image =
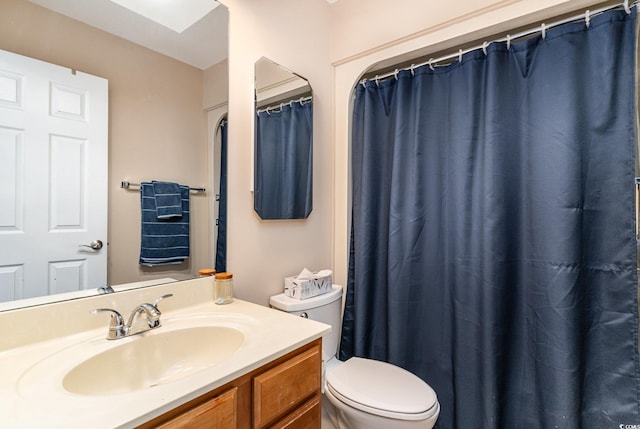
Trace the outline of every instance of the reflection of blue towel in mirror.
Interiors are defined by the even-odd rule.
[[[140,264],[148,266],[162,265],[183,263],[189,256],[189,186],[179,186],[181,198],[181,217],[157,218],[156,199],[154,193],[154,183],[144,182],[140,184],[141,200],[141,237]]]
[[[171,182],[167,182],[153,181],[152,183],[155,200],[157,219],[166,219],[182,216],[182,198],[179,184]]]

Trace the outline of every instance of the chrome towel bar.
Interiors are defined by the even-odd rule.
[[[121,186],[119,186],[123,189],[129,189],[133,187],[139,188],[141,184],[127,181],[121,181]],[[189,187],[190,192],[191,191],[200,192],[205,192],[207,188],[201,187]]]

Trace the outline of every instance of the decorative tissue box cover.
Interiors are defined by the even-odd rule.
[[[306,299],[332,291],[332,275],[328,275],[317,278],[307,279],[309,278],[300,279],[296,276],[286,277],[284,283],[285,283],[284,290],[285,296],[295,299]]]

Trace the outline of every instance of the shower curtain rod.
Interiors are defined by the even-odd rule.
[[[620,8],[624,8],[628,15],[631,13],[631,7],[637,6],[640,0],[635,0],[631,2],[625,0],[624,2],[601,8],[591,11],[586,9],[585,13],[547,24],[543,23],[535,27],[513,35],[508,35],[502,38],[490,41],[465,50],[459,49],[457,53],[450,54],[437,58],[430,58],[428,61],[417,64],[413,64],[409,67],[403,67],[387,73],[376,75],[372,78],[368,78],[362,79],[359,83],[364,85],[368,81],[378,81],[393,76],[397,77],[398,71],[413,71],[414,69],[428,65],[433,70],[441,62],[457,58],[460,62],[464,54],[481,49],[487,54],[486,48],[492,43],[507,42],[508,50],[512,41],[519,39],[541,31],[543,39],[546,35],[546,31],[554,27],[575,21],[584,20],[587,27],[590,25],[590,19],[607,11]]]
[[[269,106],[265,108],[255,110],[258,113],[273,111],[276,111],[276,109],[281,109],[284,105],[294,103],[296,102],[302,104],[307,101],[311,101],[312,100],[312,96],[306,96],[308,97],[303,97],[296,99],[291,100],[287,102],[283,102],[273,106]]]

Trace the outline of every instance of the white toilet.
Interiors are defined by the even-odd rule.
[[[270,304],[274,308],[322,322],[333,326],[331,332],[323,336],[323,375],[325,379],[323,405],[337,429],[431,429],[437,420],[440,409],[436,394],[430,386],[412,373],[388,363],[355,357],[343,362],[336,358],[338,347],[342,308],[342,286],[334,285],[331,292],[304,300],[293,299],[281,294],[270,297]]]

